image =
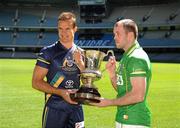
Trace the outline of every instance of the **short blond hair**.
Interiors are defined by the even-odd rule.
[[[77,26],[76,21],[76,17],[74,13],[70,12],[63,12],[59,15],[58,19],[58,23],[60,21],[68,21],[68,20],[72,22],[74,28],[75,27]]]

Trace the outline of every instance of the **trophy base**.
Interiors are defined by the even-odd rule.
[[[100,93],[96,90],[98,89],[86,87],[82,86],[76,93],[71,95],[72,100],[73,100],[81,104],[86,104],[88,105],[90,103],[98,103],[101,101],[99,100],[101,96]]]

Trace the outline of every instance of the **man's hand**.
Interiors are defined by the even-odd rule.
[[[112,100],[101,98],[100,99],[100,103],[91,103],[89,104],[95,106],[100,107],[105,107],[113,105],[112,104]]]
[[[76,63],[77,62],[80,60],[82,60],[82,55],[80,50],[75,50],[73,54],[73,57]]]
[[[76,64],[81,71],[85,69],[84,61],[83,60],[83,56],[80,50],[75,50],[73,54],[73,58]]]
[[[78,104],[78,103],[72,100],[70,96],[70,94],[72,94],[76,92],[78,90],[66,89],[58,89],[58,95],[62,97],[65,101],[71,104]]]

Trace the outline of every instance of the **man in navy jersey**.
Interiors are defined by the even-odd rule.
[[[58,30],[59,40],[53,44],[49,46],[43,48],[40,52],[38,56],[36,66],[35,65],[32,81],[32,87],[36,89],[45,93],[46,95],[46,103],[44,108],[42,124],[42,128],[84,128],[84,118],[83,113],[82,106],[71,100],[70,94],[75,92],[79,88],[80,82],[80,71],[84,69],[84,64],[81,55],[82,50],[74,44],[74,35],[77,30],[76,19],[75,15],[70,12],[64,12],[59,15],[58,21]],[[45,76],[47,80],[44,80]]]

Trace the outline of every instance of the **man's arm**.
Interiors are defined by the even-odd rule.
[[[92,104],[94,105],[102,107],[109,106],[121,106],[133,104],[140,102],[142,102],[144,100],[146,89],[146,77],[131,77],[132,90],[126,93],[123,97],[115,99],[110,100],[108,99],[101,99],[101,102],[97,104]]]
[[[32,86],[33,88],[46,93],[51,94],[55,94],[60,96],[64,98],[64,100],[65,100],[70,103],[74,104],[75,103],[76,105],[76,102],[71,101],[70,96],[69,98],[69,93],[72,93],[72,91],[63,89],[58,89],[54,87],[50,86],[50,84],[45,81],[44,80],[45,77],[48,71],[48,69],[40,67],[41,66],[35,66],[32,79]]]
[[[114,56],[111,56],[108,61],[106,65],[106,69],[107,69],[111,82],[112,85],[115,90],[117,90],[117,81],[116,68],[116,61]]]
[[[56,89],[52,87],[45,81],[44,80],[45,77],[48,71],[48,69],[40,67],[41,66],[35,66],[32,79],[32,86],[33,88],[46,93],[53,94],[55,93]]]
[[[117,91],[117,75],[115,74],[112,76],[110,76],[111,83],[114,89]]]
[[[120,98],[112,100],[112,105],[118,106],[118,105],[122,106],[120,105],[125,105],[134,104],[140,102],[142,102],[144,100],[146,89],[146,78],[144,77],[131,77],[130,79],[132,86],[132,90],[130,92],[126,93],[126,95]]]

